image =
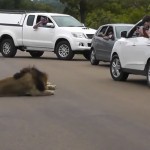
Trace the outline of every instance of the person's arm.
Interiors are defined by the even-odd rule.
[[[109,36],[103,36],[103,39],[108,40],[110,39]]]
[[[33,26],[34,29],[37,29],[42,22],[43,21],[39,21],[36,25]]]

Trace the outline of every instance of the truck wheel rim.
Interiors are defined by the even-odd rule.
[[[113,60],[111,68],[113,76],[116,78],[120,76],[121,71],[121,67],[120,62],[118,58],[117,58]]]
[[[62,57],[67,57],[69,54],[69,50],[70,50],[68,46],[64,44],[60,46],[59,49],[59,55]]]
[[[3,53],[5,54],[9,54],[10,53],[11,45],[8,43],[4,43],[3,48]]]

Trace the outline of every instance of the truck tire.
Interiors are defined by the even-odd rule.
[[[2,40],[2,41],[0,45],[0,50],[1,54],[5,57],[14,57],[15,56],[17,52],[17,48],[16,48],[12,39],[6,39]]]
[[[38,58],[42,56],[44,52],[45,51],[29,51],[30,55],[34,58]]]
[[[63,60],[71,60],[74,56],[74,52],[72,50],[70,45],[68,41],[60,41],[56,46],[55,52],[58,58],[58,59]]]

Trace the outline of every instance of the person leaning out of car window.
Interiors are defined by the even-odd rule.
[[[42,27],[46,25],[48,22],[48,18],[41,16],[40,20],[37,24],[32,27],[35,29],[39,28],[37,27]]]
[[[143,21],[142,19],[143,24],[144,25],[136,29],[138,30],[136,31],[138,35],[138,36],[147,37],[145,38],[150,38],[150,16],[146,15],[148,16],[144,16]]]
[[[113,40],[114,40],[114,36],[113,31],[111,31],[107,34],[109,35],[105,35],[102,37],[106,40],[110,40],[108,39]]]

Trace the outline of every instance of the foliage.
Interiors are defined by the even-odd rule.
[[[70,14],[70,11],[72,15],[73,13],[75,17],[80,19],[81,21],[81,22],[85,23],[86,15],[86,14],[88,11],[88,6],[89,6],[88,4],[89,0],[60,0],[60,2],[62,2],[66,6],[64,10],[64,13],[66,13]]]
[[[30,0],[0,0],[0,9],[9,9],[24,10],[39,10],[50,11],[52,10],[51,6],[44,3],[36,2],[34,2]]]
[[[80,20],[85,24],[90,27],[97,29],[100,25],[108,23],[135,23],[139,20],[150,11],[150,0],[0,0],[0,9],[16,9],[35,10],[54,11],[54,9],[56,13],[56,7],[60,10],[62,11],[65,5],[64,13],[66,13],[71,15]]]
[[[86,21],[86,23],[87,21],[86,26],[88,26],[92,27],[96,29],[102,24],[112,23],[113,21],[113,13],[112,15],[110,11],[104,11],[103,9],[99,10],[101,9],[96,9],[96,10],[88,14]]]
[[[124,1],[118,0],[96,0],[92,1],[88,0],[85,2],[87,2],[84,8],[86,13],[85,22],[84,22],[87,26],[95,28],[98,28],[100,25],[108,23],[135,23],[139,20],[145,15],[149,12],[150,8],[150,0],[142,1],[144,0],[122,0]],[[77,9],[71,9],[73,8],[78,8],[79,6],[79,2],[83,0],[61,0],[65,5],[66,3],[66,8],[71,8],[69,9],[67,9],[67,13],[75,14],[73,15],[78,18],[79,18],[80,13],[76,13],[80,11]]]

